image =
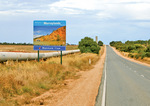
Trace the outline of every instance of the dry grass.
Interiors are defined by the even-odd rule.
[[[31,45],[0,45],[0,49],[1,47],[0,52],[30,52],[28,53],[32,52],[35,53],[38,51],[33,50],[33,46]],[[71,50],[78,49],[78,46],[74,45],[76,46],[72,45],[67,45],[66,48],[66,50]],[[40,51],[41,53],[50,52],[52,51]]]
[[[63,56],[63,65],[60,65],[60,59],[59,57],[55,57],[51,58],[46,61],[37,62],[35,61],[30,61],[24,62],[26,61],[18,62],[8,61],[7,64],[0,64],[0,105],[14,105],[29,104],[31,99],[32,98],[39,95],[48,90],[53,89],[59,89],[64,86],[64,82],[66,79],[70,79],[79,78],[76,74],[77,71],[84,71],[93,67],[91,66],[96,63],[100,57],[100,56],[96,54],[86,53],[88,54],[75,53],[77,54],[72,54],[65,56]],[[89,64],[89,59],[91,59],[91,64]],[[103,50],[103,46],[101,52],[102,55]]]

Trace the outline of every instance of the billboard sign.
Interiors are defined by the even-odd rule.
[[[33,38],[34,50],[54,50],[58,51],[59,50],[61,51],[66,50],[66,45],[65,47],[66,43],[66,21],[56,21],[46,20],[48,21],[42,20],[35,20],[33,23]]]

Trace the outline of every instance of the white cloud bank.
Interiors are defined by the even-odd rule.
[[[149,0],[60,0],[60,1],[50,4],[49,6],[51,10],[56,11],[61,13],[63,11],[68,14],[84,14],[84,11],[97,11],[97,13],[95,15],[99,16],[100,19],[109,18],[116,18],[123,17],[127,19],[128,20],[140,20],[150,20],[150,4]]]
[[[88,16],[88,12],[93,12],[93,14],[92,15],[99,18],[100,19],[110,18],[114,19],[123,18],[129,20],[150,20],[150,1],[148,0],[62,0],[58,1],[48,2],[45,0],[43,0],[43,2],[40,0],[35,1],[37,2],[30,0],[32,1],[27,0],[23,2],[22,0],[22,2],[18,0],[2,0],[4,1],[0,1],[0,15],[4,15],[11,14],[15,15],[22,14],[27,13],[25,14],[39,13],[43,13],[62,14],[72,15],[81,14],[87,14]]]

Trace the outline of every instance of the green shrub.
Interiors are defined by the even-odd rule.
[[[143,59],[145,56],[146,55],[141,55],[141,59]]]
[[[141,55],[135,55],[135,57],[137,60],[140,56]]]
[[[109,43],[111,44],[109,45],[114,46],[115,42],[113,41]]]
[[[145,51],[140,49],[138,52],[139,53],[144,53]]]
[[[135,56],[132,54],[128,54],[128,58],[129,57],[133,58]]]
[[[128,50],[126,51],[130,52],[132,50],[136,49],[135,46],[131,45],[129,47],[128,45]]]
[[[146,52],[150,52],[150,46],[148,46],[146,50]]]
[[[131,50],[131,53],[138,53],[138,50]]]
[[[98,45],[101,46],[103,46],[103,42],[102,41],[98,41]]]
[[[40,83],[39,82],[38,87],[46,90],[48,90],[50,88],[45,86],[47,85]]]
[[[30,94],[34,91],[32,89],[26,86],[23,86],[22,89],[24,93],[30,93]]]
[[[139,44],[135,44],[136,49],[144,48],[143,47],[143,46]]]
[[[138,53],[141,57],[142,60],[145,56],[146,58],[146,53],[144,51],[141,51]]]
[[[82,38],[80,42],[79,43],[78,49],[79,48],[81,52],[82,53],[94,53],[99,54],[100,47],[98,45],[92,38],[86,37],[83,39]]]
[[[148,52],[144,55],[147,57],[150,57],[150,52]]]

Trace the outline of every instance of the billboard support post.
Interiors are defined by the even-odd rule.
[[[61,52],[61,66],[62,64],[62,50]]]
[[[39,49],[38,51],[38,63],[39,61]]]

